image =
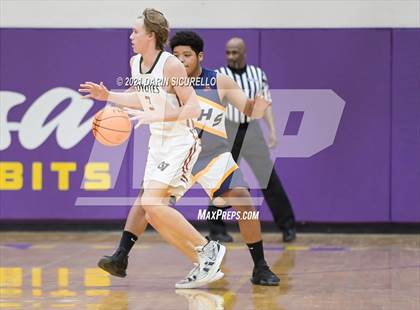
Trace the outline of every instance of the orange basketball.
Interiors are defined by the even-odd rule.
[[[92,131],[97,141],[104,145],[109,146],[116,146],[121,144],[125,142],[129,137],[131,133],[132,127],[129,118],[128,114],[122,110],[118,108],[108,108],[103,109],[96,113],[93,122],[92,127]]]

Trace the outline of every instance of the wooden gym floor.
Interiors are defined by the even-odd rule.
[[[186,275],[191,268],[190,263],[173,249],[162,241],[156,233],[151,232],[142,237],[133,250],[129,259],[128,277],[122,279],[109,276],[96,267],[96,263],[102,255],[112,253],[119,240],[120,232],[71,232],[0,232],[0,309],[107,309],[111,310],[154,309],[201,309],[265,309],[302,310],[306,309],[337,310],[351,309],[382,310],[420,310],[420,235],[373,235],[299,234],[297,242],[287,245],[281,243],[279,234],[265,234],[266,259],[281,279],[281,285],[277,287],[253,286],[249,281],[252,265],[248,250],[240,241],[240,235],[233,234],[238,242],[228,245],[228,251],[223,267],[226,277],[208,287],[192,290],[174,290],[174,283]]]

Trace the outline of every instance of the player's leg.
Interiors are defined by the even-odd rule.
[[[146,228],[148,223],[145,217],[145,212],[141,205],[140,200],[141,202],[141,193],[137,198],[134,203],[129,212],[124,229],[124,231],[128,231],[135,235],[136,235],[137,239],[140,235],[142,235]]]
[[[146,220],[160,233],[164,234],[169,233],[175,234],[182,240],[192,249],[198,246],[203,246],[208,242],[183,216],[179,211],[173,208],[169,207],[169,201],[170,197],[168,193],[168,185],[155,181],[150,181],[148,185],[148,189],[145,189],[141,198],[141,204],[144,211]]]
[[[264,252],[260,221],[252,217],[250,220],[241,216],[238,221],[241,234],[249,249],[254,265],[251,281],[254,284],[273,286],[278,285],[280,280],[270,269],[264,257]],[[221,195],[234,209],[242,214],[252,212],[257,210],[253,206],[253,202],[248,190],[245,188],[236,187],[225,192]]]
[[[227,230],[226,224],[222,219],[221,217],[219,217],[215,218],[207,219],[207,222],[209,230],[209,239],[213,240],[217,240],[224,243],[228,242],[232,242],[234,241],[232,235],[229,234]],[[217,215],[217,211],[220,207],[216,207],[211,199],[209,202],[208,210],[209,213],[216,213]],[[230,208],[230,205],[225,207],[221,207],[224,211]]]
[[[192,260],[199,263],[187,277],[188,281],[184,287],[176,287],[181,288],[198,287],[217,280],[224,275],[218,271],[225,252],[225,247],[215,242],[209,242],[197,232],[191,224],[176,210],[168,207],[172,189],[187,188],[189,175],[199,153],[200,147],[196,139],[191,141],[182,139],[164,147],[168,150],[156,152],[157,148],[150,149],[146,167],[143,192],[139,201],[130,213],[124,234],[130,234],[136,236],[133,232],[138,234],[143,232],[146,226],[144,220],[151,224],[161,235],[164,239],[177,248]],[[162,153],[166,154],[164,160],[166,167],[161,169]],[[138,222],[144,224],[139,227]]]
[[[146,189],[131,211],[125,228],[125,232],[134,231],[139,234],[143,232],[147,224],[144,224],[144,219],[153,226],[165,240],[174,246],[187,256],[194,262],[197,262],[194,273],[190,272],[189,276],[194,277],[186,283],[177,284],[177,288],[188,288],[199,287],[215,281],[223,277],[223,273],[219,272],[220,265],[224,255],[224,247],[214,242],[209,242],[196,231],[194,227],[189,223],[185,219],[177,210],[173,209],[168,206],[169,198],[167,185],[157,182],[150,182],[149,186],[154,189]],[[117,276],[124,277],[127,264],[128,253],[123,249],[119,249],[112,257],[105,257],[99,262],[99,266],[110,273]],[[145,225],[138,225],[139,222]],[[136,223],[134,219],[140,221]]]
[[[236,123],[226,120],[225,125],[228,138],[229,148],[235,161],[239,164],[240,158],[242,145],[245,137],[246,132],[247,124],[242,124]],[[233,237],[228,233],[227,229],[226,224],[220,217],[216,219],[211,219],[207,221],[209,229],[209,237],[213,240],[219,240],[222,242],[233,242]],[[218,208],[211,203],[208,208],[208,212],[216,212]],[[226,210],[230,207],[227,203]]]
[[[185,278],[176,284],[176,288],[193,288],[202,286],[215,281],[223,277],[223,273],[219,272],[220,268],[225,252],[225,247],[213,241],[208,241],[184,218],[180,212],[173,208],[169,207],[169,195],[167,185],[156,181],[150,181],[148,186],[154,190],[145,189],[141,199],[141,204],[146,214],[146,219],[159,233],[168,234],[175,234],[183,242],[185,246],[195,250],[198,257],[198,263]]]
[[[146,213],[140,202],[141,198],[139,196],[133,206],[130,210],[125,226],[124,231],[130,232],[138,238],[142,235],[146,228],[148,223],[146,217]],[[183,242],[181,237],[175,232],[168,232],[167,230],[163,230],[158,232],[163,239],[175,247],[191,260],[193,263],[197,261],[197,254],[194,249],[190,246],[188,246]],[[128,250],[127,256],[129,252]]]
[[[112,275],[120,277],[125,277],[128,264],[128,256],[137,239],[142,235],[146,228],[148,223],[146,219],[146,214],[140,203],[140,196],[139,196],[130,210],[120,241],[119,245],[115,252],[110,256],[105,256],[98,261],[98,266]],[[159,232],[163,239],[174,246],[186,256],[194,263],[198,261],[196,251],[185,245],[177,235],[165,232]]]
[[[138,238],[145,230],[148,224],[145,218],[145,214],[140,205],[140,197],[138,197],[129,212],[123,232],[120,239],[119,245],[113,254],[109,256],[107,254],[98,261],[98,266],[112,275],[119,277],[125,277],[128,264],[128,255]]]
[[[295,219],[293,210],[290,201],[274,168],[273,161],[271,160],[269,150],[266,144],[260,127],[258,123],[254,121],[249,123],[246,136],[242,148],[241,153],[251,168],[259,183],[266,202],[273,216],[275,222],[279,229],[283,231],[283,241],[290,242],[296,238],[295,223]]]
[[[242,213],[256,211],[253,205],[253,202],[248,190],[248,186],[230,152],[226,152],[218,156],[212,161],[212,165],[208,164],[205,169],[203,169],[196,174],[197,181],[202,185],[211,198],[223,199],[225,203],[229,204]],[[251,219],[240,218],[239,223],[241,233],[244,240],[248,245],[254,264],[253,276],[251,280],[254,284],[269,285],[278,285],[279,281],[278,277],[269,269],[264,257],[263,243],[261,233],[261,229],[259,220],[252,217]]]
[[[220,196],[239,213],[244,214],[244,212],[253,212],[257,210],[253,206],[253,202],[246,188],[235,188],[227,191]],[[254,243],[259,241],[262,239],[261,234],[261,230],[260,223],[258,219],[246,219],[246,220],[241,217],[238,222],[241,234],[245,242],[248,244]]]

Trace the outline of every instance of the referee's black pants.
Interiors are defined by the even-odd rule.
[[[291,204],[278,176],[271,159],[269,150],[260,127],[257,121],[252,121],[248,123],[237,125],[239,124],[226,120],[226,129],[233,157],[238,164],[243,157],[246,160],[253,172],[260,185],[264,197],[271,211],[276,225],[281,229],[291,227],[295,225],[295,219]],[[209,221],[210,232],[214,234],[224,232],[225,230],[225,223],[220,219]],[[213,206],[209,206],[209,211],[218,209]]]

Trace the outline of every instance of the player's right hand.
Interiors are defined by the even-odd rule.
[[[100,84],[93,83],[88,81],[83,84],[80,84],[80,88],[77,90],[82,93],[88,93],[81,98],[85,99],[93,99],[103,101],[107,101],[107,100],[109,96],[109,91],[103,83],[104,82],[100,82]]]

